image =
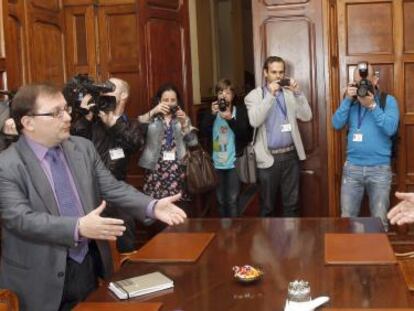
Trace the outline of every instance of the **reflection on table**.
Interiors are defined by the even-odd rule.
[[[164,310],[283,310],[287,292],[288,283],[296,279],[303,279],[310,282],[312,297],[325,295],[330,297],[330,307],[357,308],[374,308],[409,307],[414,306],[414,296],[407,290],[398,265],[372,266],[328,266],[324,264],[324,234],[328,232],[342,232],[365,233],[382,232],[382,225],[378,219],[370,218],[343,219],[325,218],[307,218],[303,219],[284,218],[253,218],[249,219],[190,219],[186,224],[165,230],[172,232],[215,232],[216,236],[196,263],[155,264],[145,263],[126,263],[112,280],[118,280],[155,271],[160,271],[175,281],[174,289],[134,299],[134,301],[162,302]],[[232,266],[245,264],[253,264],[261,267],[265,273],[263,279],[251,285],[247,285],[236,282],[233,278]],[[105,285],[89,296],[88,301],[117,301]]]

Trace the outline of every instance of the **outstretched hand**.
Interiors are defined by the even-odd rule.
[[[175,225],[183,223],[187,217],[186,213],[180,208],[173,203],[181,199],[181,193],[161,199],[156,203],[154,210],[154,214],[155,218],[169,225]]]
[[[88,214],[84,216],[79,219],[79,230],[80,236],[91,239],[104,240],[116,240],[118,237],[123,235],[123,233],[127,228],[123,225],[124,221],[120,219],[102,217],[100,216],[106,206],[106,202],[102,200],[102,203],[95,209]]]
[[[402,224],[414,223],[414,193],[408,193],[396,192],[396,197],[402,200],[388,212],[387,216],[391,224],[404,225]]]

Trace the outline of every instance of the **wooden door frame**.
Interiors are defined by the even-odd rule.
[[[340,99],[340,84],[338,40],[337,37],[338,33],[337,22],[337,0],[324,1],[323,5],[324,27],[325,47],[328,57],[325,58],[326,94],[327,149],[328,153],[328,202],[329,216],[336,217],[340,217],[340,191],[341,177],[343,158],[343,151],[341,142],[343,138],[341,133],[336,131],[331,125],[331,118],[336,109],[339,105]]]

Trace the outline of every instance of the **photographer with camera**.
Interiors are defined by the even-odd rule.
[[[335,129],[340,130],[346,125],[348,129],[347,140],[347,158],[343,167],[341,191],[341,217],[357,217],[365,189],[368,193],[370,210],[372,217],[380,217],[386,230],[388,226],[386,215],[390,202],[390,193],[392,177],[391,165],[392,145],[392,138],[398,129],[399,119],[399,109],[395,98],[380,91],[378,87],[379,76],[375,74],[372,66],[366,62],[360,62],[354,71],[353,76],[354,82],[348,85],[345,96],[332,118],[332,124]]]
[[[97,104],[91,94],[85,94],[78,108],[82,111],[83,116],[73,123],[71,131],[73,135],[81,136],[87,138],[93,142],[104,164],[118,180],[126,181],[127,169],[129,157],[135,152],[143,146],[143,135],[139,122],[133,119],[129,119],[124,113],[129,95],[129,86],[126,81],[116,78],[110,78],[109,82],[113,84],[115,90],[100,95]],[[120,212],[116,206],[109,206],[106,210],[107,214],[113,217],[124,219],[127,229],[123,236],[117,239],[117,247],[120,252],[130,252],[136,249],[137,244],[135,219],[125,214]],[[114,106],[105,103],[115,102]],[[100,109],[105,109],[105,111],[99,110]]]
[[[312,113],[306,97],[300,90],[297,82],[293,78],[287,79],[285,75],[286,66],[284,60],[277,56],[270,56],[265,60],[263,71],[266,82],[263,87],[258,87],[250,92],[245,98],[250,124],[257,129],[257,133],[254,147],[258,171],[258,178],[260,186],[260,216],[270,217],[275,207],[277,191],[280,186],[284,217],[294,217],[299,216],[298,200],[299,196],[299,175],[300,171],[299,160],[306,159],[304,148],[298,127],[297,120],[308,121],[312,119]]]
[[[245,105],[241,104],[236,104],[236,100],[234,88],[230,80],[226,79],[222,79],[215,85],[215,92],[218,99],[211,104],[211,113],[205,115],[201,122],[201,133],[208,138],[211,144],[212,149],[212,157],[218,178],[218,182],[216,192],[218,210],[220,217],[236,217],[240,216],[240,212],[238,208],[238,201],[240,189],[240,181],[235,167],[236,159],[241,156],[246,145],[251,141],[252,133],[253,132],[249,122]]]
[[[185,180],[185,174],[183,161],[187,151],[188,147],[195,146],[198,144],[197,136],[193,129],[189,118],[183,110],[183,105],[180,94],[177,88],[172,84],[165,84],[160,86],[152,100],[152,104],[153,108],[147,113],[139,117],[140,122],[142,122],[146,128],[145,143],[144,149],[139,160],[138,165],[145,169],[143,192],[148,195],[156,199],[175,194],[182,193],[182,198],[181,207],[188,213],[188,207],[185,202],[190,200],[184,186]]]

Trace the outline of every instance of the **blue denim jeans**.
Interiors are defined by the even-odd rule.
[[[240,183],[238,175],[235,168],[232,169],[215,169],[218,177],[218,183],[216,188],[216,192],[218,209],[220,217],[239,217],[238,202],[240,187]]]
[[[358,166],[345,162],[343,169],[342,183],[341,188],[341,217],[358,217],[361,203],[364,193],[366,190],[369,200],[369,205],[371,216],[380,218],[386,230],[388,229],[388,224],[386,216],[390,203],[390,198],[389,200],[392,178],[391,165],[365,166]]]

